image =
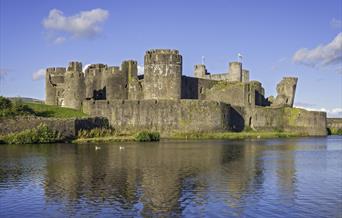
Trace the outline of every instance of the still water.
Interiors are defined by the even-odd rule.
[[[0,217],[68,217],[72,216],[101,217],[177,217],[181,216],[186,217],[342,217],[342,137],[333,136],[325,138],[303,138],[260,140],[230,141],[164,141],[157,143],[127,143],[100,145],[101,149],[95,151],[95,145],[54,144],[48,145],[0,145]]]

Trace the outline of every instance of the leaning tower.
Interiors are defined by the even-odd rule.
[[[181,99],[181,88],[182,66],[182,57],[177,50],[161,49],[156,49],[154,50],[150,50],[145,53],[144,60],[144,87],[143,85],[144,97],[146,99]]]

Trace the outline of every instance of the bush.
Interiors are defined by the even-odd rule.
[[[140,142],[153,141],[158,141],[160,140],[160,136],[159,132],[152,132],[146,131],[142,131],[138,133],[135,136],[135,140]]]
[[[45,124],[41,124],[37,127],[32,129],[28,129],[17,133],[13,133],[3,137],[0,141],[2,141],[8,144],[29,144],[46,143],[50,143],[55,142],[59,140],[59,136],[57,132],[55,131],[50,130]]]
[[[77,136],[78,134],[78,138],[91,138],[104,137],[113,136],[115,134],[115,130],[112,128],[93,128],[95,129],[87,130],[82,130],[78,131]]]
[[[35,115],[34,111],[26,105],[24,104],[23,103],[21,99],[17,99],[12,102],[12,101],[2,96],[0,96],[0,117],[6,117],[20,115]]]

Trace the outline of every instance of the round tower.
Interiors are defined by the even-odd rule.
[[[231,80],[232,81],[236,81],[241,82],[242,80],[242,63],[240,62],[230,62],[229,65],[229,72]]]
[[[182,57],[177,50],[161,49],[156,49],[154,50],[150,50],[145,53],[144,62],[144,86],[143,84],[144,98],[147,99],[181,99],[181,88],[182,66]]]
[[[64,107],[67,107],[77,109],[81,109],[83,98],[84,100],[84,91],[85,93],[84,86],[84,75],[82,71],[82,64],[79,62],[70,62],[66,72],[65,75],[65,84]]]

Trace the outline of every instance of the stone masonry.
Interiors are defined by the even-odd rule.
[[[110,66],[103,64],[92,64],[82,73],[82,64],[78,62],[71,62],[67,68],[59,67],[46,69],[46,104],[72,108],[82,110],[92,116],[103,116],[107,117],[111,125],[119,131],[135,131],[141,129],[153,130],[166,132],[240,131],[247,128],[259,130],[302,131],[309,135],[326,135],[326,113],[304,111],[298,112],[293,106],[298,78],[285,76],[277,86],[277,96],[266,98],[264,89],[259,81],[250,81],[250,71],[243,69],[242,62],[233,62],[229,63],[227,72],[210,74],[204,64],[197,64],[194,68],[194,77],[184,76],[182,72],[183,57],[177,50],[163,49],[154,49],[146,51],[144,59],[144,75],[138,75],[138,62],[133,60],[124,60],[120,66]],[[294,122],[290,122],[285,118],[296,112],[299,120],[298,125]]]

